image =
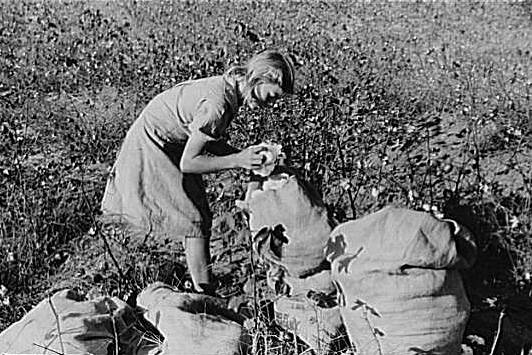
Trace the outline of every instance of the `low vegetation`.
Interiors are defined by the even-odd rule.
[[[221,74],[228,66],[242,62],[261,49],[275,47],[290,53],[297,69],[297,92],[272,108],[254,112],[242,110],[230,127],[231,142],[239,146],[266,141],[282,143],[290,165],[298,169],[321,193],[338,222],[359,217],[392,203],[430,211],[460,220],[476,234],[479,251],[477,266],[464,275],[474,310],[504,308],[507,297],[531,293],[532,251],[532,140],[531,94],[532,2],[409,3],[277,2],[139,2],[135,1],[95,2],[68,1],[52,2],[0,2],[0,286],[0,330],[22,316],[65,276],[99,282],[101,291],[118,290],[123,296],[133,288],[120,283],[140,286],[162,277],[176,284],[175,273],[183,272],[174,263],[183,259],[179,249],[154,250],[148,248],[108,257],[115,244],[102,242],[97,219],[106,176],[127,129],[153,95],[183,80]],[[240,170],[209,176],[209,194],[216,216],[214,250],[217,272],[228,287],[241,285],[253,266],[247,256],[248,240],[235,200],[242,197],[248,175]],[[84,265],[84,275],[66,272],[75,266]],[[489,344],[496,329],[486,329]]]

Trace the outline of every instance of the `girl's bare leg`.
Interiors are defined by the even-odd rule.
[[[210,262],[209,239],[207,238],[187,237],[185,240],[185,253],[187,264],[195,289],[200,292],[205,291],[204,288],[209,286],[211,282],[209,260]]]

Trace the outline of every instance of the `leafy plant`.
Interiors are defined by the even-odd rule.
[[[126,130],[152,96],[180,81],[222,73],[228,66],[243,62],[260,49],[278,47],[289,52],[297,70],[297,93],[272,107],[251,113],[244,108],[231,125],[231,143],[242,146],[267,140],[282,144],[291,164],[320,191],[337,221],[360,217],[393,202],[452,217],[469,226],[476,234],[480,252],[478,264],[465,279],[475,308],[486,298],[530,292],[531,230],[530,62],[529,3],[474,3],[452,4],[300,2],[139,2],[130,0],[117,2],[1,2],[0,7],[0,258],[0,283],[10,301],[0,305],[0,329],[10,324],[36,303],[79,250],[75,245],[87,240],[98,243],[88,232],[94,230],[107,173]],[[209,176],[209,195],[217,220],[213,254],[218,256],[214,265],[225,283],[240,285],[251,271],[246,253],[249,244],[233,202],[244,192],[247,175],[239,171]],[[157,278],[158,262],[152,251],[143,250],[124,261],[123,270],[132,270],[138,287]],[[122,281],[107,259],[109,280]],[[240,269],[234,278],[224,277],[226,271]]]

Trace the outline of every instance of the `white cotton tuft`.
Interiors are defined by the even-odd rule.
[[[282,150],[282,146],[278,144],[261,143],[256,147],[263,147],[263,149],[258,153],[261,154],[263,158],[262,166],[259,169],[253,170],[254,173],[261,176],[266,177],[270,175],[278,164],[279,160],[283,155]]]

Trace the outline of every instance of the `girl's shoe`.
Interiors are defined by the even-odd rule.
[[[197,288],[194,285],[192,281],[188,280],[184,282],[184,292],[200,294],[203,294],[216,297],[215,293],[216,287],[216,286],[211,283],[200,283]]]
[[[214,297],[217,297],[216,292],[216,285],[212,283],[200,283],[196,292],[197,293],[203,294]]]

